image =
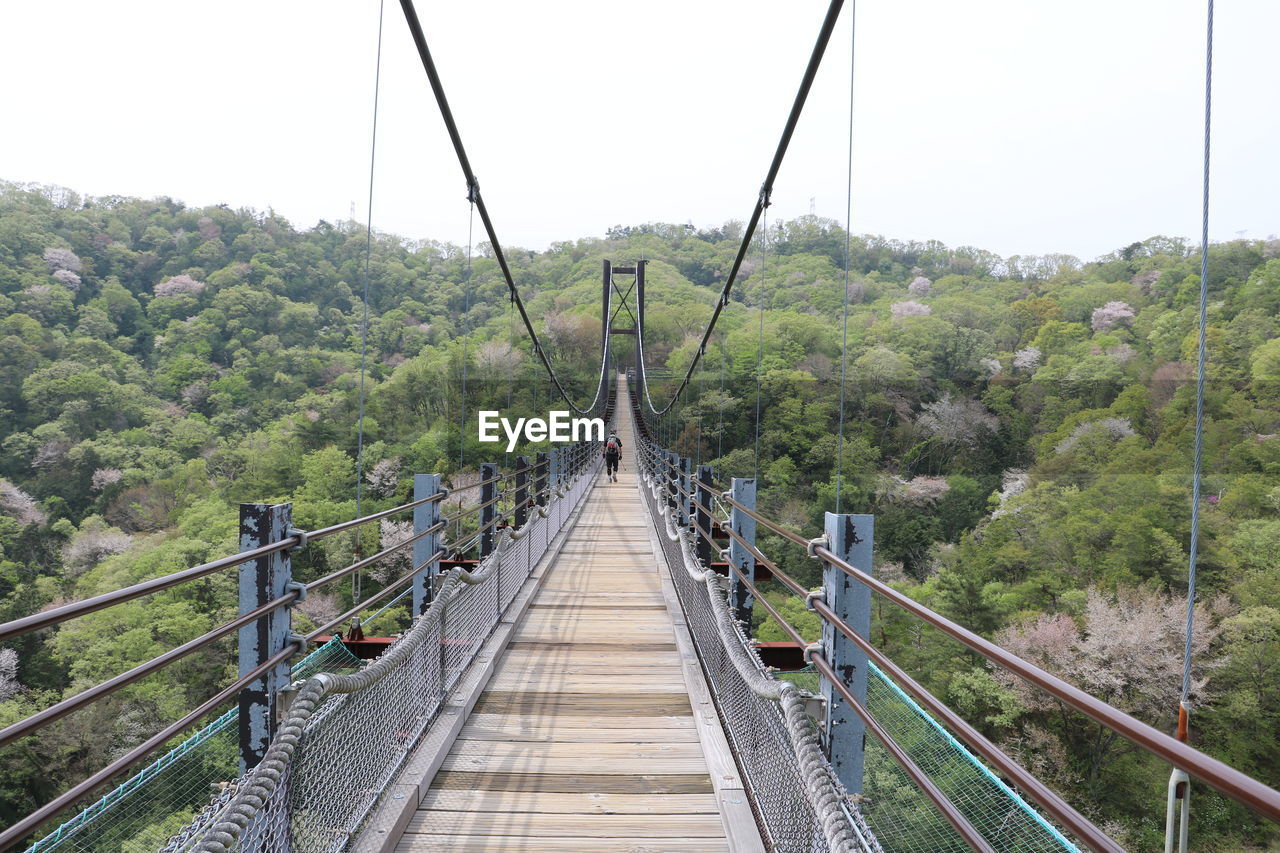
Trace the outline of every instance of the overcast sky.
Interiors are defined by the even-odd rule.
[[[1003,255],[1066,252],[1088,259],[1157,233],[1199,238],[1205,0],[865,0],[857,5],[852,223],[855,232],[977,246]],[[749,214],[827,5],[819,0],[476,1],[418,2],[418,11],[502,243],[540,249],[554,241],[599,236],[611,225],[661,221],[713,225]],[[214,4],[161,0],[44,0],[0,6],[1,179],[61,184],[87,194],[166,195],[191,203],[273,208],[304,229],[320,219],[366,219],[378,0],[224,0]],[[1213,238],[1262,237],[1280,232],[1280,63],[1274,61],[1280,6],[1275,0],[1224,0],[1216,9]],[[386,3],[373,222],[381,231],[466,244],[465,186],[397,3]],[[810,212],[845,220],[851,10],[848,3],[776,187],[771,216],[789,218]]]

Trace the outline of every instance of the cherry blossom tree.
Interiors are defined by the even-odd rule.
[[[77,273],[81,272],[83,268],[81,259],[70,249],[59,247],[49,247],[44,250],[43,258],[51,273],[61,270]]]
[[[187,295],[198,295],[206,289],[206,284],[187,275],[183,274],[165,280],[157,284],[154,289],[155,297],[173,297]]]
[[[365,476],[372,492],[379,497],[388,497],[394,494],[398,486],[401,468],[401,457],[392,457],[378,461]]]
[[[921,275],[914,278],[908,285],[908,290],[912,295],[927,296],[931,293],[931,288],[932,282],[927,278]]]
[[[918,302],[914,300],[909,300],[901,302],[893,303],[890,307],[891,318],[898,319],[919,316],[927,316],[931,314],[932,310],[930,306]]]
[[[0,649],[0,702],[4,702],[11,698],[21,690],[22,686],[17,678],[18,655],[14,649]]]
[[[74,293],[79,291],[81,284],[81,278],[76,272],[66,269],[59,269],[52,272],[53,279]]]
[[[917,424],[932,436],[946,444],[976,448],[999,429],[999,419],[979,402],[968,398],[954,398],[948,394],[939,401],[923,405],[923,412],[917,420]]]
[[[1027,372],[1034,372],[1040,365],[1040,361],[1042,354],[1040,349],[1034,346],[1030,346],[1016,352],[1013,359],[1013,365],[1015,369]]]
[[[119,469],[113,468],[100,468],[95,470],[91,477],[91,487],[92,491],[99,492],[121,480],[123,476],[123,472]]]
[[[1106,418],[1079,424],[1066,439],[1064,439],[1055,446],[1055,454],[1062,454],[1075,448],[1081,440],[1091,435],[1103,435],[1116,439],[1134,435],[1135,433],[1129,420],[1125,418]]]
[[[1092,314],[1092,327],[1095,332],[1104,332],[1121,325],[1129,326],[1135,315],[1133,308],[1123,301],[1110,301],[1103,306],[1094,310]]]
[[[0,479],[0,511],[14,518],[22,524],[43,524],[48,518],[31,496],[7,480]]]
[[[63,550],[64,569],[69,577],[75,577],[94,567],[107,557],[124,552],[131,546],[132,538],[126,533],[108,525],[100,516],[90,516],[84,520],[77,532]]]

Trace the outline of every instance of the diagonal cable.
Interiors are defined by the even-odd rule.
[[[606,380],[607,346],[603,347],[597,388],[591,403],[585,408],[580,408],[568,395],[556,374],[532,324],[514,281],[511,271],[480,190],[479,182],[470,164],[440,78],[431,55],[412,0],[400,0],[414,42],[427,75],[467,184],[469,200],[475,205],[512,298],[533,344],[533,348],[560,396],[577,412],[584,415],[594,410],[601,399]],[[605,307],[604,316],[607,320],[612,303],[611,295]]]
[[[703,354],[720,315],[729,302],[730,294],[757,227],[765,210],[769,206],[774,184],[843,5],[843,0],[831,1],[779,142],[728,277],[686,374],[667,405],[659,409],[652,403],[643,366],[643,356],[639,360],[642,368],[639,381],[647,404],[654,414],[664,414],[672,408],[689,382]]]

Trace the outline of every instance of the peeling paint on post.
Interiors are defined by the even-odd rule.
[[[532,464],[528,456],[518,456],[516,460],[515,490],[514,497],[515,506],[514,511],[514,528],[518,530],[524,527],[528,517],[529,490],[528,485],[530,479],[528,470]]]
[[[750,630],[754,598],[745,584],[741,583],[736,573],[730,571],[730,601],[737,619],[746,625],[748,634]],[[755,559],[743,544],[731,536],[729,548],[729,560],[740,569],[751,582],[755,581]],[[731,494],[734,500],[753,511],[756,505],[756,480],[752,478],[731,478]],[[731,529],[750,545],[755,546],[756,520],[745,512],[734,507],[731,511],[730,520]]]
[[[714,543],[701,531],[711,532],[711,517],[708,511],[712,503],[712,486],[713,468],[708,465],[699,465],[697,471],[697,504],[694,508],[697,525],[695,529],[697,548],[696,555],[708,568],[713,560]]]
[[[662,451],[666,456],[667,464],[662,466],[663,474],[663,479],[667,479],[667,506],[672,508],[672,510],[676,510],[680,504],[676,499],[678,493],[676,491],[676,466],[680,458],[670,451]]]
[[[840,781],[850,793],[861,793],[863,785],[863,769],[865,742],[865,723],[824,677],[822,687],[828,711],[823,734],[829,758]],[[866,574],[872,574],[873,516],[868,514],[840,514],[826,513],[824,529],[832,552]],[[870,635],[871,592],[868,587],[851,578],[839,569],[828,565],[824,567],[823,586],[826,603],[837,616],[865,638]],[[867,693],[867,657],[851,641],[824,620],[822,628],[822,639],[825,658],[859,701],[865,705]]]
[[[276,695],[292,680],[289,661],[284,661],[242,689],[239,695],[239,737],[241,774],[257,766],[264,756],[275,729],[274,711]],[[244,615],[284,595],[291,578],[290,550],[282,550],[239,565],[239,615]],[[239,629],[239,676],[244,676],[281,651],[288,641],[290,630],[290,610],[285,606]],[[291,505],[240,504],[240,549],[246,550],[277,542],[287,537],[291,524]]]
[[[487,482],[481,489],[481,503],[489,505],[482,508],[480,516],[481,534],[479,546],[479,556],[481,560],[493,551],[495,532],[495,522],[498,512],[497,502],[493,502],[497,495],[499,483],[495,482]],[[498,466],[494,463],[483,463],[480,467],[481,482],[495,479],[498,474]]]
[[[689,527],[692,516],[691,460],[683,457],[677,457],[679,469],[680,487],[681,491],[677,494],[680,507],[680,521],[681,527]]]
[[[439,572],[439,557],[433,558],[440,549],[440,536],[438,532],[416,540],[413,545],[413,557],[415,572],[412,588],[413,594],[412,616],[420,616],[426,612],[432,600],[434,580]],[[422,532],[439,523],[441,515],[441,502],[437,500],[414,508],[413,524],[415,534]],[[440,474],[414,474],[414,500],[422,500],[440,492]]]
[[[536,453],[535,485],[536,503],[540,506],[546,506],[548,502],[548,460],[546,452],[540,451]]]

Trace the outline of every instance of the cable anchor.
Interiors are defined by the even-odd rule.
[[[759,194],[759,203],[762,209],[771,206],[771,199],[772,187],[767,184],[761,186]]]
[[[478,178],[473,175],[468,182],[467,187],[467,200],[472,204],[478,203],[480,198],[480,188]]]

